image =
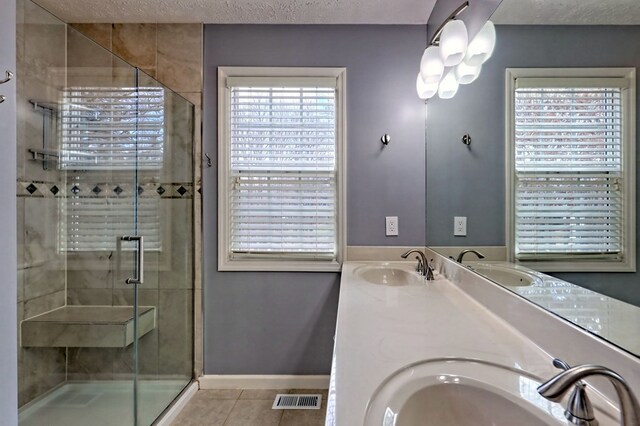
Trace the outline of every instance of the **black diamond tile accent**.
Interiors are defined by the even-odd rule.
[[[202,194],[202,187],[199,187],[198,189],[198,193],[201,194]]]
[[[71,188],[71,192],[74,194],[78,194],[81,191],[79,187],[76,185],[75,185]]]
[[[137,189],[138,195],[142,195],[142,194],[144,191],[144,189],[140,186],[139,185]]]
[[[59,192],[59,188],[55,185],[50,188],[50,192],[54,194],[55,196]]]
[[[180,186],[177,190],[178,193],[182,196],[187,192],[187,188],[186,190],[183,186]]]
[[[92,189],[92,193],[93,191],[97,196],[101,191],[102,193],[102,189],[97,185]]]
[[[26,190],[31,194],[33,194],[36,190],[37,192],[37,187],[32,183],[26,187]]]
[[[113,190],[113,192],[114,192],[118,195],[120,195],[123,191],[123,190],[120,186],[116,186]]]
[[[156,192],[160,195],[164,194],[166,192],[164,188],[161,186],[156,189]]]

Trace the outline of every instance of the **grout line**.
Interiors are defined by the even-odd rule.
[[[228,424],[227,423],[232,413],[236,406],[241,394],[242,394],[243,389],[238,396],[234,401],[234,403],[231,409],[227,415],[223,424],[223,426]]]

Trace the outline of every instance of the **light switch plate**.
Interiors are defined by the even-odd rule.
[[[386,219],[386,226],[385,228],[386,236],[398,236],[398,217],[396,216],[387,216]]]
[[[454,236],[466,236],[467,234],[467,217],[454,217]]]

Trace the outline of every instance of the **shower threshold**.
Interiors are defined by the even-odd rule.
[[[133,382],[125,380],[97,380],[95,381],[67,382],[20,410],[19,426],[45,425],[50,426],[69,426],[90,424],[94,426],[133,425]],[[138,395],[138,425],[150,425],[190,382],[190,378],[181,379],[159,380],[142,379],[138,381],[139,390]]]

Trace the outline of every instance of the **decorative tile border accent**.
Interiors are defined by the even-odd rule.
[[[158,197],[164,199],[189,199],[194,197],[194,187],[192,182],[143,183],[135,188],[133,184],[104,183],[106,182],[91,183],[79,182],[64,184],[54,182],[34,181],[17,181],[17,197],[52,198],[77,197],[82,198],[120,198],[131,197],[135,189],[139,197],[148,198]]]

